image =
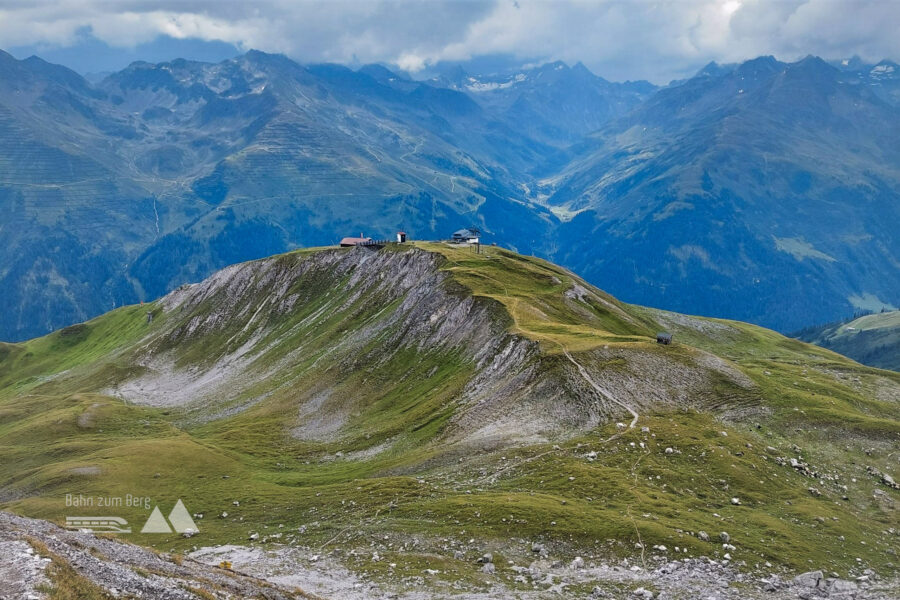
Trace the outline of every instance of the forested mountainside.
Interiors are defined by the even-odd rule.
[[[789,65],[768,57],[729,67],[710,66],[688,81],[660,91],[624,118],[615,121],[572,150],[565,167],[543,180],[548,207],[569,219],[559,229],[559,239],[566,241],[554,258],[621,297],[686,312],[744,319],[787,331],[861,310],[879,310],[900,305],[900,237],[894,224],[900,221],[900,74],[886,64],[863,72],[842,71],[813,56]]]

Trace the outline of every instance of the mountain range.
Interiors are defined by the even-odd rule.
[[[590,240],[595,252],[575,243],[557,253],[557,259],[593,281],[603,278],[608,289],[629,299],[686,312],[742,318],[780,329],[821,321],[824,315],[896,307],[900,280],[900,243],[895,224],[900,221],[900,122],[898,81],[891,72],[872,68],[868,77],[840,71],[814,56],[790,65],[765,57],[732,67],[709,66],[692,79],[658,92],[624,118],[616,120],[571,151],[565,166],[542,181],[550,208],[570,218],[560,229],[560,239]],[[872,74],[885,72],[892,76],[886,83]]]
[[[232,263],[300,247],[328,244],[353,233],[385,238],[402,228],[418,239],[440,239],[462,226],[480,226],[485,241],[556,260],[626,300],[693,313],[744,319],[788,331],[860,310],[900,305],[898,212],[900,77],[893,63],[827,62],[812,57],[790,65],[765,57],[739,65],[709,65],[693,78],[659,88],[645,82],[610,83],[582,67],[557,63],[493,74],[452,71],[418,82],[374,64],[354,71],[338,65],[300,65],[284,57],[253,51],[218,65],[180,60],[160,64],[136,63],[93,84],[69,70],[34,57],[20,61],[0,52],[0,288],[0,339],[22,340],[138,300],[150,300]]]

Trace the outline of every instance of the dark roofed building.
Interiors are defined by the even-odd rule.
[[[467,228],[454,232],[452,236],[451,241],[455,243],[469,243],[478,244],[480,232],[477,229]]]
[[[656,335],[657,343],[665,345],[671,344],[673,337],[671,333],[661,332]]]

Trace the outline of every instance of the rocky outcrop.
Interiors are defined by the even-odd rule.
[[[0,512],[0,600],[42,600],[53,586],[68,585],[56,576],[61,569],[70,570],[69,582],[78,577],[85,586],[112,597],[145,598],[151,600],[192,600],[212,597],[225,599],[262,598],[273,600],[326,597],[341,600],[365,600],[369,598],[396,598],[403,600],[445,597],[420,590],[396,592],[391,587],[363,579],[342,566],[339,552],[322,555],[314,549],[290,545],[262,546],[215,546],[201,548],[184,557],[160,553],[114,539],[64,530],[50,523]],[[872,571],[854,581],[827,576],[820,570],[785,578],[778,574],[767,575],[744,573],[729,561],[706,558],[669,559],[657,554],[643,567],[626,560],[609,562],[577,557],[567,563],[552,557],[541,543],[532,545],[533,557],[523,556],[509,561],[508,570],[515,574],[515,587],[497,576],[492,553],[457,551],[457,558],[470,559],[474,569],[497,580],[489,593],[458,590],[456,598],[538,600],[562,593],[571,598],[644,598],[662,600],[678,598],[716,598],[720,600],[892,600],[896,581],[879,579]]]
[[[92,534],[64,530],[48,522],[20,517],[0,511],[0,597],[4,600],[40,599],[47,597],[45,592],[52,586],[67,585],[53,577],[57,571],[70,569],[75,578],[81,578],[89,586],[110,597],[127,597],[166,600],[192,600],[205,597],[243,598],[266,598],[272,600],[310,598],[298,589],[288,589],[244,574],[165,554],[160,554],[138,546],[113,539],[97,537]],[[74,597],[71,590],[62,589],[62,597]]]

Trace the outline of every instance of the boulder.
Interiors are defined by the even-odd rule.
[[[825,580],[824,584],[825,590],[829,598],[854,598],[858,590],[858,586],[856,582],[835,578],[830,578]]]
[[[803,587],[815,588],[824,577],[824,573],[820,570],[802,573],[793,579],[793,583],[798,586]]]

